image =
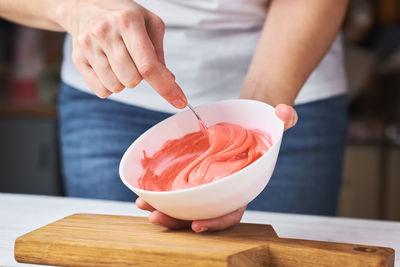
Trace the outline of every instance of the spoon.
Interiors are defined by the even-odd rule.
[[[204,122],[192,106],[188,103],[187,105],[189,108],[193,113],[196,117],[198,121],[200,130],[206,135],[207,133],[207,129],[208,129],[205,123]]]

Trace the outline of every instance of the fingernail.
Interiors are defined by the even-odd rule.
[[[172,101],[172,105],[179,109],[185,108],[187,104],[186,103],[184,100],[177,98],[179,99],[176,99]]]
[[[150,213],[148,217],[149,222],[154,223],[154,218],[153,218],[155,214],[154,210],[153,212]]]
[[[294,126],[297,122],[297,114],[295,113],[292,119],[291,126],[291,127]]]
[[[209,229],[207,227],[203,227],[199,229],[196,231],[198,233],[207,231]]]
[[[176,88],[177,92],[177,97],[172,103],[175,107],[181,109],[186,107],[187,105],[187,100],[186,96],[183,91],[177,83],[175,83]]]

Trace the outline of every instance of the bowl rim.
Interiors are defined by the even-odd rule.
[[[274,111],[274,107],[266,103],[257,100],[243,99],[232,99],[228,100],[223,100],[197,106],[195,108],[206,108],[210,105],[220,104],[226,102],[257,102],[266,106],[273,114],[278,121],[280,130],[278,137],[275,141],[274,139],[272,145],[267,152],[262,155],[262,156],[252,163],[238,171],[233,173],[218,180],[214,181],[204,184],[188,188],[176,190],[162,191],[158,191],[146,190],[135,187],[127,182],[125,177],[122,174],[122,164],[126,161],[127,153],[141,137],[154,128],[165,121],[179,114],[186,112],[192,112],[189,110],[184,110],[173,115],[167,118],[156,124],[147,130],[140,136],[135,140],[131,144],[124,153],[121,159],[119,166],[119,174],[120,178],[125,185],[126,186],[133,191],[141,194],[154,195],[167,195],[183,193],[206,188],[215,184],[217,184],[229,179],[245,170],[253,164],[261,160],[271,153],[272,150],[276,149],[276,146],[280,145],[284,130],[284,125],[282,120],[276,115]]]

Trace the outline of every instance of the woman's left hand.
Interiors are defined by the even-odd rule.
[[[143,210],[146,210],[152,212],[149,216],[149,221],[154,224],[163,226],[170,229],[176,229],[191,228],[194,232],[215,231],[222,230],[238,224],[240,221],[246,208],[246,206],[238,209],[228,214],[212,219],[188,221],[175,219],[159,211],[154,208],[149,204],[139,197],[136,201],[137,207]],[[294,126],[297,122],[298,117],[296,112],[293,107],[284,104],[276,105],[275,114],[284,122],[285,130],[286,130]]]

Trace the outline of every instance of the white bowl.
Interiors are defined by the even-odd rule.
[[[147,156],[151,156],[160,149],[165,141],[179,138],[189,133],[199,131],[197,120],[189,110],[181,112],[159,123],[147,131],[133,142],[122,157],[119,170],[121,179],[126,186],[151,205],[158,210],[174,218],[188,220],[208,219],[224,215],[246,205],[256,197],[266,186],[273,172],[279,151],[283,132],[283,122],[275,115],[273,106],[257,101],[240,99],[222,101],[196,107],[199,114],[205,123],[210,126],[220,122],[226,122],[238,124],[248,129],[259,129],[271,135],[273,144],[269,151],[247,167],[233,174],[210,183],[187,189],[172,191],[150,191],[139,189],[137,181],[143,170],[140,162],[143,150],[146,151]]]

